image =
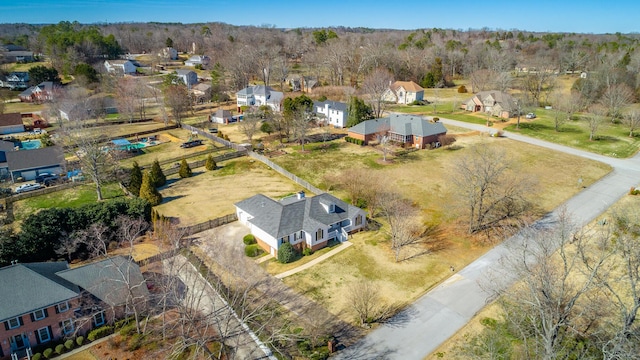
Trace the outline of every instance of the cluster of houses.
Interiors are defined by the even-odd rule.
[[[78,335],[84,335],[90,330],[129,315],[133,307],[142,307],[150,299],[147,285],[137,264],[121,255],[71,269],[67,262],[14,263],[0,269],[0,284],[5,291],[0,292],[0,320],[3,324],[0,328],[0,359],[23,358],[34,347]]]

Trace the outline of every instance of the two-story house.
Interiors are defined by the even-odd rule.
[[[12,72],[5,76],[0,75],[0,87],[8,88],[11,90],[23,90],[28,88],[29,76],[29,72]]]
[[[322,102],[314,102],[314,113],[323,115],[327,125],[332,125],[337,128],[342,128],[346,127],[348,116],[348,105],[344,103],[340,102],[332,101],[327,100]]]
[[[130,60],[107,60],[103,63],[107,72],[122,75],[132,75],[136,74],[137,70],[137,64]]]
[[[499,91],[483,91],[475,94],[473,97],[462,103],[461,107],[467,111],[488,113],[493,116],[507,119],[511,117],[517,116],[518,110],[517,100],[509,94]]]
[[[284,97],[284,93],[279,92],[268,86],[260,85],[255,85],[253,86],[249,86],[241,90],[236,93],[238,111],[241,111],[241,106],[258,106],[267,105],[275,111],[281,111],[281,104]]]
[[[38,345],[76,334],[84,334],[92,328],[113,322],[117,318],[129,315],[136,309],[140,309],[145,305],[149,295],[145,281],[137,265],[121,255],[72,269],[65,262],[17,263],[0,269],[0,284],[3,290],[0,294],[0,337],[0,359],[7,359],[13,354],[23,357],[28,349]]]
[[[177,69],[176,72],[177,77],[182,80],[185,85],[186,85],[187,89],[191,90],[194,85],[198,84],[198,77],[196,73],[194,71],[186,69]]]
[[[312,197],[306,197],[303,191],[296,195],[290,196],[277,201],[260,194],[256,195],[235,204],[237,216],[240,222],[248,227],[260,246],[275,257],[280,246],[287,242],[300,250],[304,248],[310,248],[314,251],[326,246],[330,240],[345,241],[350,233],[358,231],[364,228],[366,224],[366,214],[364,210],[349,204],[327,193],[322,194]]]
[[[52,82],[46,81],[34,86],[30,87],[19,94],[19,97],[22,102],[34,102],[38,103],[52,101],[59,90],[58,86]]]
[[[382,97],[384,101],[396,103],[401,104],[410,104],[415,101],[422,101],[424,98],[424,90],[421,86],[416,83],[412,81],[397,81],[389,85],[389,89],[386,90]]]
[[[194,67],[197,65],[205,66],[209,65],[210,61],[211,61],[210,57],[209,57],[205,55],[194,55],[189,58],[189,59],[185,61],[185,66],[190,66]]]

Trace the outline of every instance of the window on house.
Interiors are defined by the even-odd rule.
[[[45,327],[38,329],[36,332],[38,338],[38,342],[41,343],[43,343],[47,342],[51,340],[51,335],[48,327]]]
[[[46,309],[42,309],[35,311],[31,314],[33,315],[33,320],[36,321],[41,320],[47,317],[47,314]]]
[[[320,228],[320,229],[317,230],[316,235],[316,241],[317,241],[321,240],[324,236],[324,230]]]
[[[61,313],[66,311],[69,310],[69,306],[68,302],[64,301],[66,302],[58,303],[60,304],[56,305],[56,309],[57,313]]]
[[[21,324],[21,320],[19,317],[15,317],[17,318],[14,318],[7,320],[6,324],[8,329],[14,329],[19,327],[23,324]]]
[[[105,324],[105,320],[104,311],[102,311],[100,312],[95,314],[93,317],[94,326],[99,326]]]
[[[358,226],[362,224],[362,216],[360,215],[358,215],[355,220],[355,225]]]
[[[63,320],[60,324],[60,326],[62,330],[65,335],[71,334],[74,330],[74,326],[73,319],[66,319],[68,320]]]

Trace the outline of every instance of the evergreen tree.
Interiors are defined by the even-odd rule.
[[[140,190],[142,183],[142,172],[140,167],[137,162],[134,162],[131,171],[129,181],[128,190],[136,196],[140,196]]]
[[[150,172],[144,172],[142,179],[142,183],[140,191],[140,198],[147,200],[152,206],[159,205],[162,201],[162,197],[154,185],[152,177]]]
[[[182,178],[187,178],[192,176],[192,171],[187,162],[186,159],[182,159],[179,171],[179,176]]]
[[[212,155],[210,153],[206,160],[205,165],[206,170],[207,170],[211,171],[216,169],[217,167],[217,165]]]
[[[364,100],[360,99],[357,97],[352,97],[349,105],[348,112],[347,126],[350,127],[354,126],[363,121],[373,118],[373,112],[370,106],[365,103]]]
[[[166,184],[166,177],[163,172],[159,164],[158,160],[155,160],[152,166],[150,171],[150,175],[152,182],[152,183],[156,188],[162,186]]]

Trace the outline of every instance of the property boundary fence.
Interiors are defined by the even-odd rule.
[[[144,266],[160,261],[164,259],[167,259],[172,257],[179,253],[182,249],[183,248],[174,248],[174,249],[163,252],[144,259],[136,261],[134,262],[139,266]]]
[[[244,151],[237,151],[217,156],[213,158],[216,163],[227,160],[239,157],[246,156],[247,154],[246,150]],[[163,172],[166,176],[175,174],[179,172],[179,166],[174,166],[163,170]],[[206,162],[206,158],[205,160],[201,160],[189,163],[188,164],[191,169],[192,169],[204,166]],[[178,160],[182,161],[181,160],[185,158],[180,158],[172,161],[179,165]]]
[[[312,185],[308,182],[291,173],[285,169],[263,156],[251,151],[247,153],[249,156],[258,160],[264,163],[269,166],[276,171],[300,185],[316,195],[325,192]]]
[[[187,236],[198,233],[221,226],[238,220],[237,215],[234,213],[213,219],[197,224],[180,228]]]
[[[62,184],[31,191],[23,193],[13,195],[9,198],[7,198],[7,201],[12,201],[12,202],[21,200],[41,195],[43,195],[71,188],[77,186],[83,185],[91,182],[89,181],[82,181],[80,182],[69,182]]]
[[[239,145],[223,139],[213,134],[204,131],[200,129],[190,125],[182,124],[182,128],[193,132],[197,132],[200,135],[211,140],[219,143],[225,146],[233,149],[239,151],[247,150],[248,149],[244,146]]]

